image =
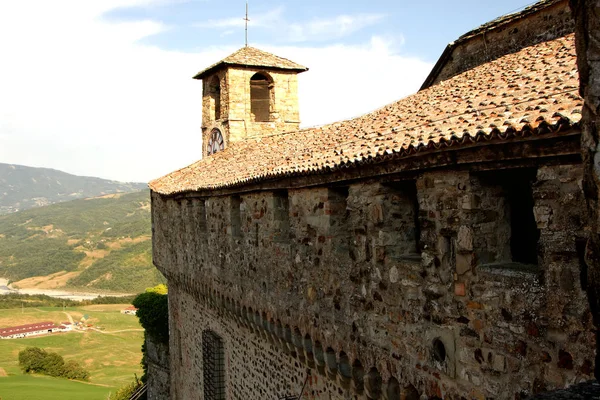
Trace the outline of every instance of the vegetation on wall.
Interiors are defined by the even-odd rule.
[[[153,340],[168,346],[169,340],[168,315],[168,303],[167,286],[162,283],[154,287],[147,288],[145,292],[137,296],[132,303],[137,309],[137,315],[143,328],[145,329],[145,338],[149,337]],[[142,345],[142,359],[141,364],[144,372],[141,381],[146,383],[148,366],[146,359],[146,339]]]
[[[134,381],[128,384],[121,387],[114,393],[110,394],[109,400],[129,400],[134,393],[144,385],[142,381],[138,380],[137,375]]]
[[[164,344],[168,344],[169,337],[168,318],[168,298],[167,294],[162,294],[151,290],[140,294],[133,300],[132,304],[138,309],[137,313],[140,323],[145,330],[147,334],[151,335],[154,340]]]
[[[29,347],[19,352],[18,358],[20,367],[24,373],[34,373],[47,375],[55,377],[61,377],[69,379],[82,380],[89,380],[89,372],[74,360],[64,361],[63,357],[56,353],[47,351],[38,347]]]

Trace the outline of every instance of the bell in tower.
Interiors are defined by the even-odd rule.
[[[308,70],[307,68],[288,60],[252,47],[244,47],[195,75],[193,79],[201,79],[203,84],[202,123],[203,145],[203,155],[210,155],[223,149],[231,143],[248,138],[298,130],[300,121],[299,116],[297,88],[297,74]]]

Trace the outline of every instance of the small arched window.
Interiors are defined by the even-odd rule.
[[[256,122],[266,122],[270,121],[271,96],[272,82],[269,76],[263,73],[256,73],[251,77],[250,82],[251,112],[254,116]]]
[[[212,120],[221,119],[221,109],[220,105],[221,99],[221,93],[220,82],[218,76],[214,76],[210,82],[209,89],[209,95],[211,100],[211,104]]]
[[[224,142],[223,137],[219,129],[214,128],[211,132],[207,147],[207,155],[213,154],[224,149]]]

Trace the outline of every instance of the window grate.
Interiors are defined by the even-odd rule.
[[[225,400],[225,369],[223,341],[217,334],[211,331],[203,331],[202,336],[203,364],[204,392],[204,398],[207,400]]]

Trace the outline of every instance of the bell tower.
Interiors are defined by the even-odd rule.
[[[244,47],[195,75],[193,79],[201,79],[203,83],[202,118],[203,156],[210,155],[225,148],[231,143],[253,137],[257,137],[298,130],[300,125],[297,90],[297,74],[308,70],[307,68],[288,60],[252,47]]]

